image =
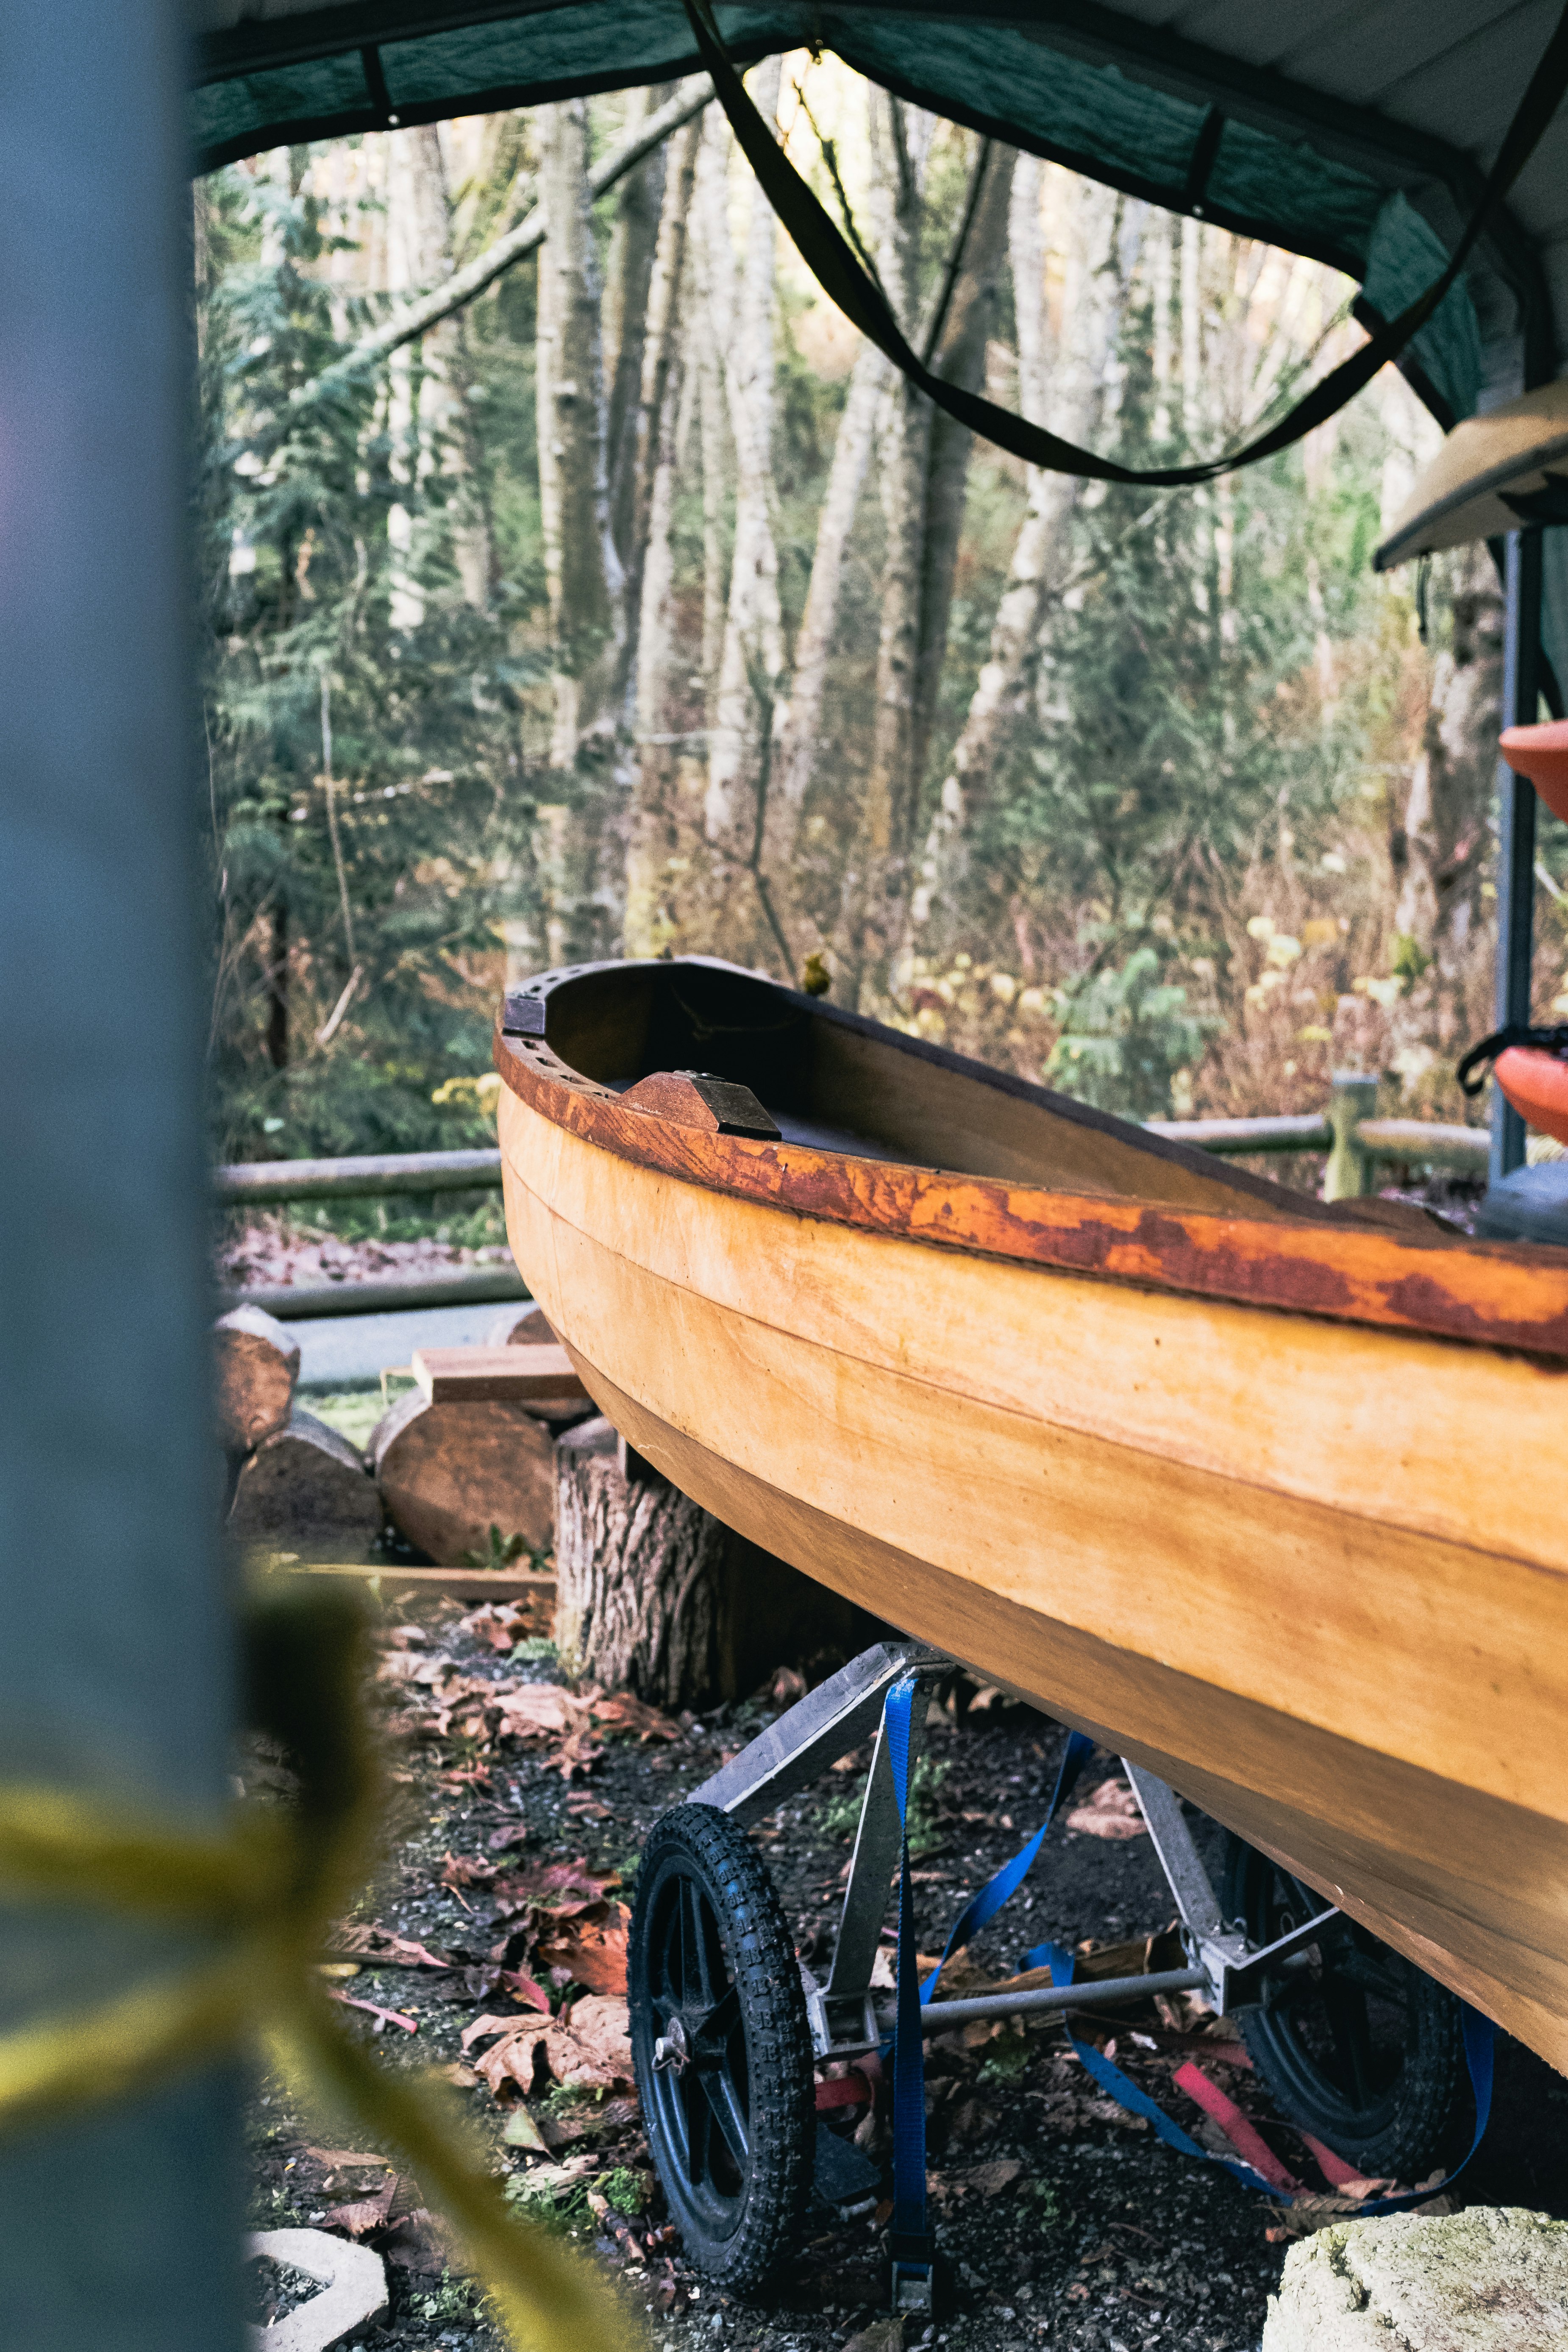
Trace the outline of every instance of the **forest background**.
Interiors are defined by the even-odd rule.
[[[1452,1085],[1454,1059],[1490,1024],[1501,594],[1484,546],[1380,580],[1368,559],[1439,430],[1394,372],[1296,448],[1205,488],[1145,492],[1035,473],[936,413],[860,341],[801,267],[700,82],[282,151],[211,174],[195,197],[201,588],[215,1150],[222,1160],[465,1146],[491,1137],[490,1022],[503,982],[564,961],[690,951],[725,955],[1135,1118],[1316,1108],[1337,1067],[1375,1072],[1405,1114],[1477,1118]],[[826,58],[763,63],[748,86],[940,372],[1131,465],[1169,464],[1235,446],[1357,341],[1350,283],[1326,268],[1141,203],[907,108]],[[1538,865],[1536,1003],[1568,1012],[1568,834],[1546,822]]]

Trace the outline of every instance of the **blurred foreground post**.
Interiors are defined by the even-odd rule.
[[[173,0],[0,0],[0,1777],[145,1798],[198,1823],[221,1803],[231,1700],[225,1615],[211,1554],[210,1404],[204,1339],[206,1223],[198,1098],[205,1027],[195,943],[197,804],[185,661],[188,375],[184,27]],[[0,2331],[10,2352],[218,2352],[239,2344],[237,2147],[233,2077],[207,2074],[0,2142]],[[0,2030],[119,1991],[183,1948],[176,1937],[89,1910],[0,1908]]]

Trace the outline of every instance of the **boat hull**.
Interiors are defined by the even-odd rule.
[[[1561,1441],[1562,1372],[1519,1353],[1103,1280],[874,1232],[718,1191],[605,1149],[505,1090],[500,1117],[509,1229],[518,1263],[603,1411],[682,1490],[767,1549],[1161,1776],[1567,2070],[1568,1783],[1557,1737],[1568,1680],[1568,1555],[1547,1479],[1496,1475],[1502,1444],[1520,1460],[1552,1461]]]

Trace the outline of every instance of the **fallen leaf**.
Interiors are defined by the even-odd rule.
[[[650,1739],[675,1740],[680,1737],[680,1727],[658,1710],[644,1703],[627,1691],[595,1696],[590,1707],[595,1719],[611,1730],[635,1733],[644,1744]]]
[[[533,1832],[527,1823],[513,1823],[493,1831],[486,1842],[489,1852],[501,1852],[510,1847],[523,1844],[531,1841]]]
[[[386,2224],[398,2183],[396,2172],[389,2172],[384,2186],[374,2197],[328,2208],[323,2218],[329,2225],[341,2229],[356,2240],[380,2230]]]
[[[1023,2168],[1020,2160],[1010,2158],[994,2160],[970,2168],[965,2177],[967,2184],[987,2198],[996,2195],[1008,2187],[1018,2178]]]
[[[622,1997],[592,1993],[574,2004],[567,2020],[573,2036],[611,2072],[615,2080],[629,2083],[634,2080],[627,2001]]]
[[[373,2167],[390,2168],[391,2160],[378,2154],[357,2152],[341,2149],[328,2149],[307,2146],[302,2152],[330,2170]]]
[[[502,2132],[502,2137],[505,2144],[542,2155],[550,2153],[549,2147],[526,2101],[521,2099],[509,2112]]]
[[[373,1923],[342,1923],[331,1932],[328,1955],[332,1958],[362,1958],[377,1966],[420,1969],[446,1971],[457,1965],[453,1955],[435,1952],[420,1942],[403,1937]]]
[[[626,1959],[630,1912],[624,1904],[616,1904],[605,1923],[584,1919],[572,1922],[563,1934],[539,1942],[536,1958],[546,1966],[568,1969],[572,1979],[597,1994],[625,1994],[626,1988]]]
[[[458,1856],[448,1853],[445,1858],[440,1874],[441,1883],[452,1887],[486,1886],[490,1885],[497,1874],[497,1865],[481,1858],[468,1856]]]
[[[1125,1779],[1116,1777],[1104,1781],[1066,1816],[1066,1828],[1111,1841],[1131,1839],[1149,1833],[1132,1790]]]
[[[581,1723],[588,1709],[559,1686],[546,1684],[526,1684],[494,1689],[490,1695],[502,1710],[500,1736],[525,1740],[555,1737],[570,1733]]]
[[[474,2068],[461,2062],[452,2062],[432,2070],[437,2077],[460,2089],[468,2090],[478,2087],[481,2079]]]

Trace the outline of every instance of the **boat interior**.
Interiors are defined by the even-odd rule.
[[[1154,1201],[1190,1210],[1294,1220],[1343,1217],[1338,1210],[1061,1095],[856,1015],[741,969],[705,958],[595,964],[543,976],[531,989],[545,1000],[548,1050],[581,1076],[620,1095],[655,1072],[700,1072],[744,1085],[768,1112],[785,1140],[827,1151],[1084,1194]]]

